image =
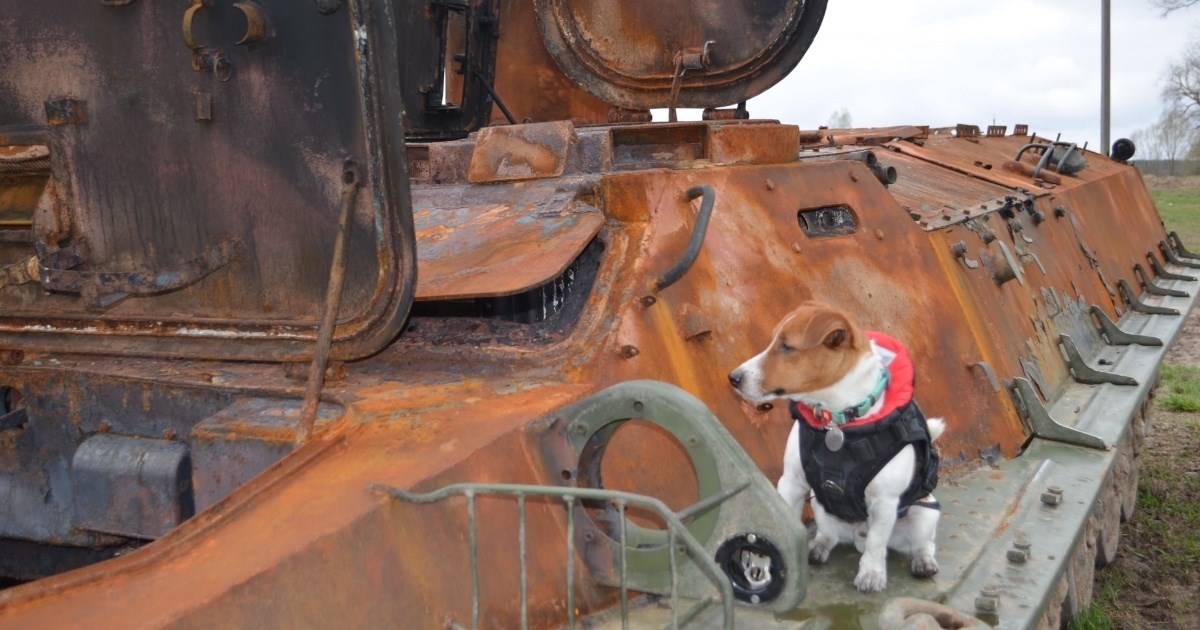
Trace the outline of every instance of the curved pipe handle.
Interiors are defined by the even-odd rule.
[[[715,192],[711,185],[704,184],[691,187],[687,192],[688,199],[693,200],[698,197],[703,196],[702,202],[697,221],[692,233],[686,250],[678,262],[664,274],[655,280],[655,290],[660,291],[673,284],[681,278],[690,268],[695,261],[705,238],[711,213],[715,202]]]

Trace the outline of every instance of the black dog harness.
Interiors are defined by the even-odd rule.
[[[792,416],[799,424],[799,444],[804,474],[817,499],[827,512],[847,522],[864,521],[868,516],[865,495],[866,487],[882,468],[906,446],[912,445],[915,455],[915,473],[912,481],[900,498],[897,517],[903,517],[911,506],[939,509],[937,502],[917,502],[932,492],[937,484],[939,457],[934,447],[925,418],[911,395],[913,376],[906,349],[893,339],[872,331],[867,335],[889,354],[895,354],[888,363],[892,383],[887,392],[888,396],[907,395],[907,401],[889,400],[882,416],[857,419],[854,413],[839,428],[844,434],[844,445],[834,452],[826,444],[826,433],[834,423],[822,426],[821,422],[828,418],[794,402],[790,406]]]
[[[925,419],[914,400],[880,420],[864,426],[844,429],[845,439],[843,447],[837,451],[830,451],[824,438],[827,429],[815,429],[799,418],[799,441],[804,471],[816,498],[829,513],[847,522],[867,520],[866,487],[885,465],[907,445],[912,445],[916,454],[914,479],[900,498],[897,516],[903,518],[910,506],[938,508],[937,503],[917,503],[936,488],[939,458],[933,447]]]

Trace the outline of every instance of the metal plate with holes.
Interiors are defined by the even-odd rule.
[[[791,610],[805,597],[807,534],[776,491],[705,404],[674,385],[642,379],[620,383],[562,410],[543,438],[550,469],[567,471],[579,488],[605,489],[601,466],[615,431],[629,419],[642,419],[666,430],[685,449],[696,476],[699,501],[675,514],[718,564],[741,601],[779,611]],[[575,529],[584,559],[600,582],[645,592],[669,593],[673,583],[681,596],[703,596],[711,588],[700,567],[670,548],[667,531],[637,525],[611,504],[601,501],[575,513]],[[678,563],[678,577],[671,576]]]
[[[779,81],[797,64],[813,41],[824,15],[826,0],[770,0],[751,3],[722,3],[719,11],[684,2],[646,2],[638,0],[535,0],[538,22],[548,50],[565,73],[592,94],[612,104],[631,109],[644,109],[671,106],[674,77],[680,73],[677,104],[681,107],[714,107],[735,103],[757,95]]]
[[[21,3],[6,7],[0,26],[0,145],[10,157],[24,147],[45,148],[49,158],[36,164],[5,161],[25,169],[22,194],[34,198],[5,212],[0,241],[0,347],[121,354],[279,360],[305,359],[311,352],[329,279],[342,197],[348,187],[353,194],[345,258],[346,278],[332,351],[335,357],[352,358],[373,353],[395,336],[412,300],[415,262],[397,62],[399,58],[390,3],[349,1],[328,14],[279,0],[195,2]]]

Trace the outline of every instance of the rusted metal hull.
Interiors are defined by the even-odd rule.
[[[910,127],[885,143],[805,147],[795,127],[765,123],[699,123],[688,125],[579,128],[572,142],[517,132],[504,153],[544,152],[549,159],[519,174],[477,155],[485,137],[419,147],[413,166],[418,245],[432,273],[404,333],[378,356],[345,365],[345,376],[325,389],[328,420],[314,441],[284,456],[224,498],[201,487],[248,478],[262,468],[217,457],[194,471],[201,512],[165,536],[126,556],[0,592],[0,627],[174,627],[279,625],[439,627],[471,618],[462,502],[418,508],[395,503],[373,489],[378,485],[426,491],[457,481],[570,485],[577,472],[554,465],[555,438],[546,432],[563,408],[615,383],[648,378],[674,384],[703,400],[769,479],[778,477],[790,421],[784,408],[758,409],[740,399],[725,381],[728,371],[767,343],[775,322],[804,299],[820,299],[856,314],[861,324],[905,340],[917,366],[916,395],[927,415],[946,417],[949,429],[939,446],[951,480],[1020,454],[1033,435],[1010,391],[1016,378],[1030,380],[1049,405],[1074,384],[1059,344],[1061,333],[1074,337],[1090,361],[1104,350],[1088,309],[1093,304],[1116,320],[1130,309],[1117,288],[1122,279],[1141,293],[1134,268],[1166,238],[1137,171],[1088,152],[1089,168],[1050,187],[1000,167],[1030,137],[946,137]],[[288,444],[295,428],[261,420],[261,409],[299,398],[301,388],[277,365],[115,359],[30,353],[0,370],[0,381],[35,401],[25,433],[0,441],[0,462],[19,462],[28,443],[63,425],[84,436],[100,431],[171,436],[194,447],[214,436],[215,417],[247,419],[220,435],[261,447]],[[563,238],[576,253],[593,220],[602,249],[588,275],[546,317],[526,323],[448,309],[454,299],[488,298],[487,290],[447,291],[455,274],[504,277],[510,293],[553,280],[567,265],[560,251],[539,251],[539,238]],[[604,485],[659,496],[679,508],[696,500],[697,482],[674,440],[649,427],[629,425],[605,457]],[[479,499],[480,609],[487,628],[519,625],[515,505],[501,499]],[[565,621],[565,515],[556,503],[529,501],[529,617],[532,627],[557,627]],[[697,218],[685,191],[699,183],[714,187],[717,201],[699,258],[677,283],[659,291],[653,283],[683,252]],[[575,566],[576,606],[584,614],[613,604],[616,592],[590,579],[582,548]],[[966,560],[931,583],[911,584],[894,576],[895,590],[937,599],[969,577]],[[853,152],[869,150],[899,175],[887,188]],[[473,258],[437,242],[457,238],[509,256]],[[160,392],[198,404],[169,427],[153,424],[173,411]],[[1001,518],[985,517],[972,553],[1004,533]],[[841,602],[846,592],[825,589],[807,600],[812,611]],[[1009,507],[1001,502],[948,508],[1003,515]],[[464,220],[495,199],[495,222]],[[107,397],[103,419],[93,411],[95,396]],[[123,428],[108,418],[141,419]],[[828,216],[851,222],[830,230]]]

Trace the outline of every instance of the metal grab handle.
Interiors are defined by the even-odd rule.
[[[655,281],[655,290],[660,291],[678,281],[690,268],[694,264],[705,238],[709,221],[715,202],[715,192],[711,185],[703,184],[694,186],[688,189],[687,194],[689,200],[693,200],[698,197],[703,196],[702,202],[698,217],[686,250],[680,260],[670,269]]]

